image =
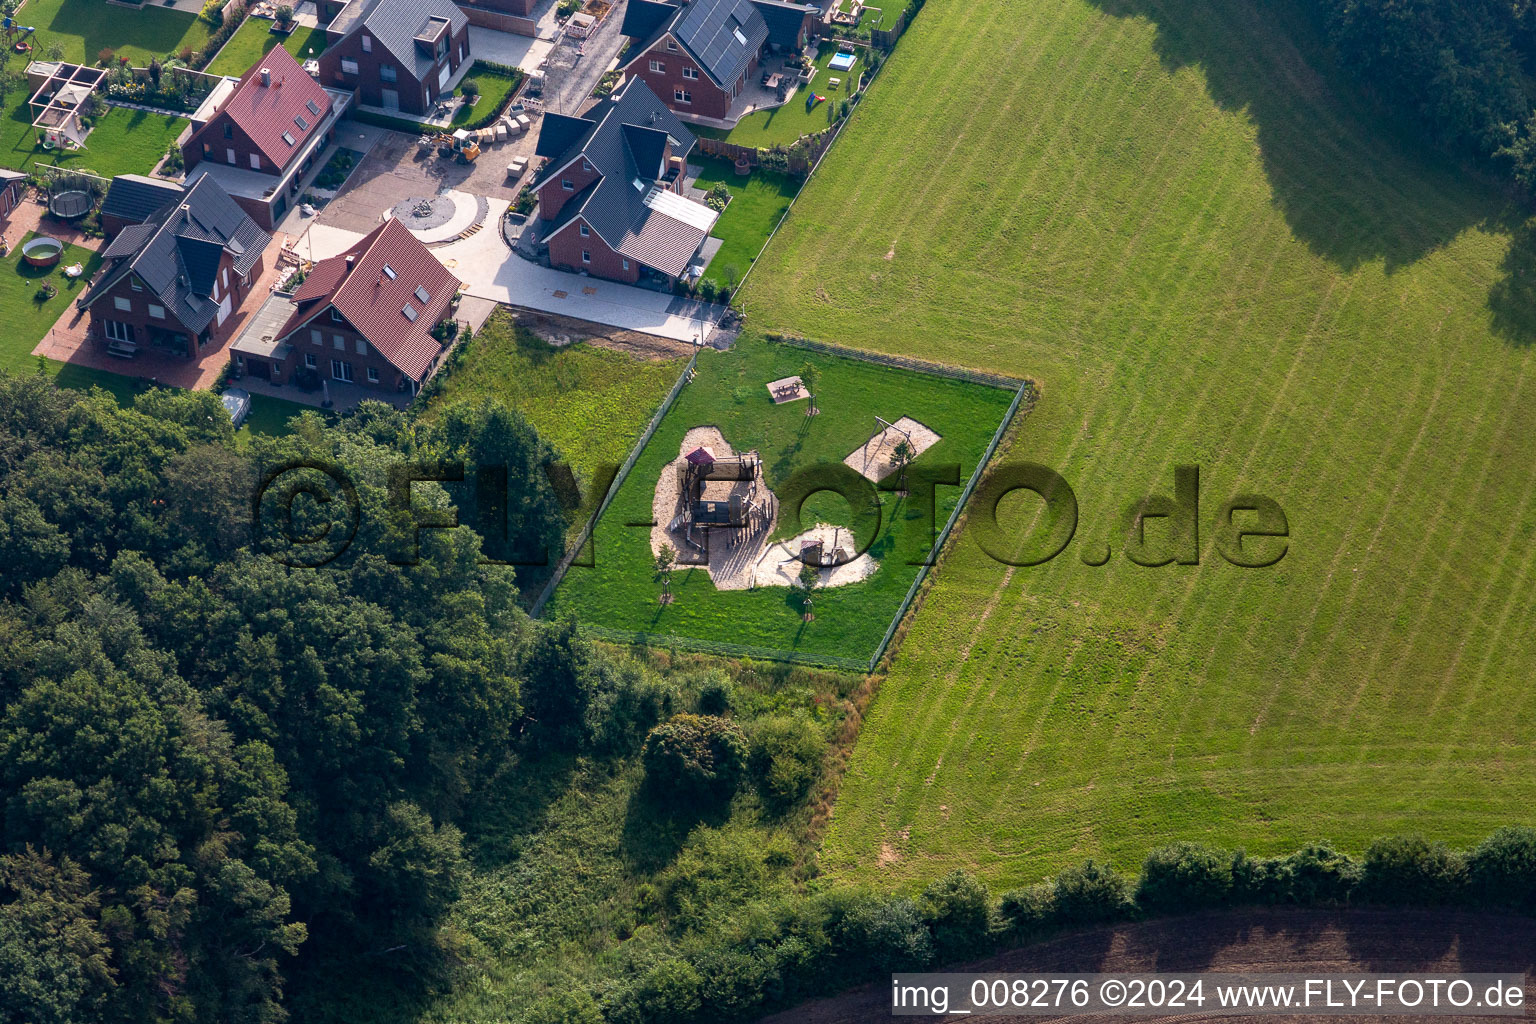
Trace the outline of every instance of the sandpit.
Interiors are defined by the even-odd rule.
[[[820,524],[788,541],[771,541],[777,522],[778,501],[768,492],[769,517],[755,519],[750,527],[739,529],[695,530],[695,536],[710,534],[707,554],[688,542],[686,526],[678,522],[683,510],[678,476],[688,453],[699,447],[708,448],[716,458],[728,458],[737,454],[716,426],[701,426],[688,430],[679,445],[678,456],[659,473],[653,500],[652,553],[659,553],[664,542],[676,550],[678,569],[707,565],[711,580],[719,590],[743,590],[758,586],[791,586],[796,583],[801,566],[798,556],[803,540],[820,540],[828,553],[841,549],[850,554],[855,546],[848,528]],[[878,568],[878,562],[866,553],[844,564],[826,566],[820,569],[821,587],[844,585],[866,579]],[[726,481],[712,481],[711,487],[732,487]],[[712,494],[711,500],[725,500],[726,493]]]
[[[903,440],[910,440],[914,458],[941,440],[941,435],[911,417],[903,416],[892,424],[876,433],[861,447],[852,452],[843,460],[845,464],[876,484],[896,470],[891,457],[896,445]]]

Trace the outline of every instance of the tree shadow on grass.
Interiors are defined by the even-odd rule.
[[[1514,203],[1500,187],[1430,152],[1429,146],[1376,110],[1332,58],[1322,28],[1297,0],[1260,5],[1251,0],[1212,5],[1191,0],[1089,0],[1105,12],[1123,18],[1145,18],[1157,26],[1155,49],[1167,69],[1199,68],[1211,99],[1223,109],[1245,111],[1254,125],[1273,199],[1295,236],[1316,253],[1347,270],[1380,259],[1389,272],[1420,259],[1475,225],[1500,231],[1513,226]]]
[[[1501,266],[1503,277],[1490,289],[1489,301],[1493,330],[1510,345],[1523,348],[1536,343],[1536,219],[1531,219],[1514,230],[1509,248]]]
[[[662,870],[674,860],[694,828],[703,825],[718,827],[726,823],[730,816],[730,804],[725,802],[711,805],[700,801],[682,802],[668,800],[667,795],[653,792],[649,786],[641,785],[631,797],[626,812],[619,848],[632,871],[648,874]]]

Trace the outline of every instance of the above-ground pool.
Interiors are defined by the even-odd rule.
[[[58,239],[41,235],[25,243],[22,247],[22,256],[27,263],[35,267],[49,267],[57,263],[62,253],[64,243]]]
[[[833,70],[844,71],[851,69],[854,65],[857,59],[855,54],[848,52],[837,52],[828,64],[829,68]]]

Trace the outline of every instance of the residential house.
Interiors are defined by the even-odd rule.
[[[179,141],[189,183],[211,173],[260,226],[270,231],[298,198],[306,174],[315,166],[334,134],[335,123],[350,102],[350,92],[326,90],[281,46],[274,47],[245,71],[233,89],[217,89],[194,114],[191,125]]]
[[[318,60],[322,84],[354,93],[363,104],[420,115],[429,114],[438,102],[451,96],[461,68],[470,60],[469,21],[451,0],[351,0],[327,27],[328,47]]]
[[[653,0],[630,0],[620,31],[630,40],[620,59],[620,70],[642,80],[676,112],[690,116],[730,120],[732,106],[754,82],[761,59],[772,52],[798,52],[803,50],[818,19],[812,7],[772,0],[694,0],[680,5]]]
[[[628,81],[580,118],[546,112],[535,152],[548,160],[534,182],[543,235],[551,265],[633,284],[645,273],[670,281],[685,275],[718,217],[715,210],[684,195],[685,160],[697,140],[640,78]]]
[[[122,174],[113,178],[102,203],[99,214],[102,231],[109,240],[115,238],[122,229],[130,225],[143,224],[168,204],[179,200],[184,190],[183,186],[177,182],[135,174]]]
[[[212,178],[206,176],[185,189],[179,200],[168,204],[144,222],[123,227],[103,252],[104,268],[77,304],[90,315],[90,336],[111,355],[132,359],[145,346],[181,357],[196,358],[221,345],[233,330],[232,312],[240,306],[263,269],[263,252],[271,239]]]
[[[286,384],[307,373],[315,379],[413,395],[437,368],[446,343],[433,336],[433,328],[448,317],[461,284],[403,224],[391,217],[342,253],[316,263],[292,297],[293,308],[285,323],[268,338],[243,336],[233,349],[237,372]]]

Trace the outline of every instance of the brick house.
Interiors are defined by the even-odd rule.
[[[351,100],[347,92],[330,92],[317,83],[283,47],[277,45],[246,70],[234,87],[215,90],[193,116],[191,126],[179,141],[189,183],[210,172],[260,226],[270,231],[297,198],[305,175],[315,166],[334,133],[334,124]]]
[[[238,308],[263,270],[263,252],[271,239],[212,178],[205,177],[186,189],[179,198],[142,223],[125,226],[103,252],[105,269],[77,304],[90,315],[90,337],[110,355],[132,359],[143,345],[191,360],[222,344],[233,330],[232,312]]]
[[[143,224],[170,203],[179,201],[184,189],[182,185],[172,181],[134,174],[121,174],[112,179],[99,211],[100,222],[103,233],[109,240],[115,238],[121,230],[130,225]]]
[[[756,76],[760,60],[769,51],[798,52],[804,48],[818,16],[811,7],[772,0],[693,0],[684,4],[630,0],[620,32],[630,40],[619,60],[619,69],[642,80],[673,110],[684,115],[729,120],[732,106]]]
[[[461,67],[470,59],[469,20],[451,0],[350,0],[327,27],[328,47],[318,59],[320,83],[354,93],[362,104],[421,115],[429,113],[438,101],[450,95]]]
[[[293,310],[271,339],[241,339],[232,350],[238,373],[284,383],[296,382],[307,373],[318,379],[413,395],[436,369],[446,345],[432,335],[433,327],[448,317],[461,284],[404,225],[391,217],[342,254],[317,262],[292,297]]]
[[[631,79],[580,118],[546,112],[535,152],[548,160],[534,182],[544,243],[553,266],[633,284],[644,272],[671,281],[684,275],[719,215],[712,209],[684,196],[686,158],[696,143],[695,137],[640,79]]]

